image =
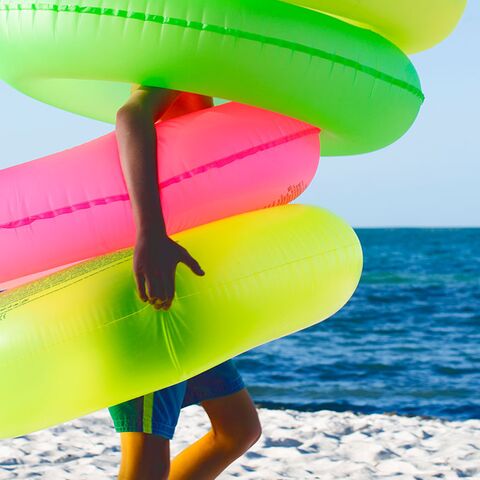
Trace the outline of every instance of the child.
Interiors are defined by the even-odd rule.
[[[229,360],[186,381],[109,408],[117,431],[121,433],[122,458],[118,480],[193,480],[214,479],[230,464],[250,448],[262,434],[256,409],[232,360]],[[117,112],[116,133],[122,167],[129,193],[136,227],[136,238],[133,265],[139,296],[154,308],[167,310],[171,305],[174,295],[174,279],[177,262],[185,263],[196,275],[205,275],[198,262],[182,247],[167,236],[161,206],[157,178],[157,160],[155,122],[212,106],[212,98],[204,96],[155,87],[132,85],[130,98]],[[211,420],[211,428],[208,433],[183,451],[170,463],[169,441],[173,436],[181,407],[200,402]]]

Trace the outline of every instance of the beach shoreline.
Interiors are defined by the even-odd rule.
[[[355,480],[378,479],[414,480],[480,478],[480,420],[452,421],[440,419],[390,414],[357,414],[352,412],[277,410],[258,408],[263,430],[262,437],[248,452],[227,469],[218,479],[225,480],[237,478],[256,480],[299,479],[320,479],[324,480],[351,479]],[[116,478],[120,457],[119,436],[114,430],[110,416],[106,409],[49,429],[13,439],[0,441],[0,480],[35,478],[53,480],[87,479],[112,480]],[[172,458],[184,448],[205,433],[209,427],[208,418],[201,407],[195,405],[183,409],[171,446]]]

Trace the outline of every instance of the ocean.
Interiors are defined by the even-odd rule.
[[[277,409],[290,408],[306,411],[329,410],[428,416],[457,420],[480,418],[480,229],[399,229],[357,229],[364,253],[364,270],[358,289],[348,304],[333,317],[316,325],[238,356],[235,361],[257,405]]]

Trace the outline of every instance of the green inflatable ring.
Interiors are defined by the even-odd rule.
[[[418,77],[412,64],[399,48],[376,33],[355,26],[328,15],[275,0],[210,0],[201,2],[192,0],[61,0],[39,1],[0,0],[0,77],[17,89],[46,103],[99,120],[114,123],[117,109],[129,98],[131,82],[200,93],[249,104],[298,118],[322,129],[322,154],[327,155],[357,154],[376,150],[392,143],[406,132],[416,117],[423,99]]]

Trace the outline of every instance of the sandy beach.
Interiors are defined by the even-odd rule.
[[[259,412],[264,434],[254,447],[232,465],[220,478],[224,480],[237,478],[254,480],[273,479],[380,479],[413,480],[480,478],[480,419],[457,422],[382,414],[364,415],[326,411],[308,413],[291,410],[271,410],[261,408]],[[0,440],[0,480],[20,479],[77,480],[86,479],[111,480],[116,478],[120,456],[119,439],[106,409],[53,428],[10,440]],[[201,407],[191,406],[182,410],[175,436],[171,444],[172,456],[206,432],[209,427],[208,419]]]

